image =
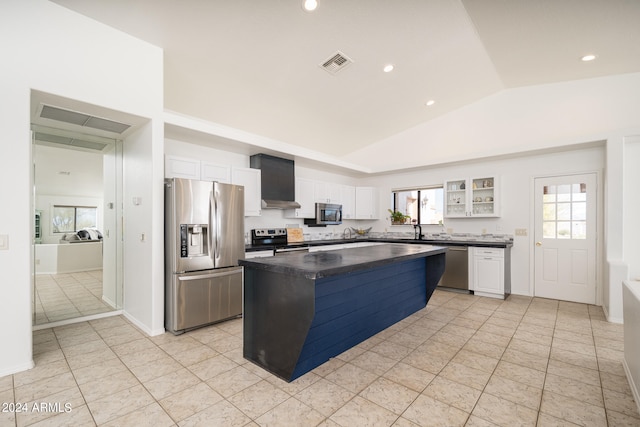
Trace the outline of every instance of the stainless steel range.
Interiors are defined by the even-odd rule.
[[[274,253],[277,255],[292,252],[308,251],[308,246],[305,244],[289,244],[288,241],[287,232],[286,228],[266,228],[262,229],[253,229],[251,233],[252,238],[251,242],[253,246],[261,246],[274,248]]]
[[[253,246],[268,246],[275,247],[278,245],[282,246],[287,244],[287,230],[284,228],[263,228],[261,229],[253,229],[251,232],[252,241],[251,242]]]

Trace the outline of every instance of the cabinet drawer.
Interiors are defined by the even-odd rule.
[[[481,248],[478,247],[474,248],[474,255],[477,256],[483,256],[495,258],[504,258],[504,250],[499,248]]]

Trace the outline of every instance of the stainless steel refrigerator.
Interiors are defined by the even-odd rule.
[[[238,265],[238,260],[244,257],[244,186],[175,178],[165,180],[165,329],[177,335],[188,330],[237,316],[242,313],[243,268]]]

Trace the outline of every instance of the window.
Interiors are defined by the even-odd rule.
[[[543,195],[543,237],[554,239],[586,239],[586,183],[544,186]]]
[[[429,187],[417,189],[396,190],[392,192],[392,202],[393,210],[398,211],[410,216],[412,224],[419,224],[423,225],[436,224],[442,224],[443,219],[444,197],[444,190],[441,185],[436,187]]]
[[[64,206],[56,205],[53,207],[52,220],[52,227],[53,233],[64,233],[75,232],[84,228],[97,226],[97,207],[73,206]]]

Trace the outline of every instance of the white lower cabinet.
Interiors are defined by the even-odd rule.
[[[245,259],[259,258],[264,257],[269,257],[274,256],[274,251],[272,250],[259,250],[261,251],[257,251],[247,252],[245,254]]]
[[[510,277],[507,277],[508,269],[505,260],[505,249],[495,248],[472,247],[472,260],[470,272],[470,287],[474,292],[475,295],[504,299],[510,292]]]
[[[313,252],[328,251],[342,249],[360,247],[374,246],[376,245],[385,244],[382,242],[352,242],[350,243],[340,244],[320,245],[316,246],[312,246],[309,248],[309,252]]]

